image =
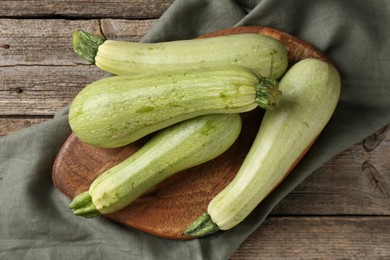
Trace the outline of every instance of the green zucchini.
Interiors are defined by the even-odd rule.
[[[221,113],[237,113],[251,110],[258,106],[265,108],[272,108],[276,106],[281,94],[278,88],[278,82],[268,78],[264,78],[252,70],[239,66],[229,66],[224,68],[204,69],[176,72],[168,72],[152,75],[113,76],[98,80],[86,87],[77,94],[71,105],[69,113],[69,123],[75,135],[84,142],[100,147],[112,148],[126,145],[153,132],[183,120],[206,114]]]
[[[283,96],[278,107],[273,110],[266,111],[256,138],[250,150],[234,180],[209,203],[207,211],[185,230],[184,235],[191,236],[202,236],[220,230],[228,230],[235,226],[247,217],[252,210],[280,183],[304,154],[318,136],[329,120],[334,111],[340,95],[340,77],[336,69],[331,65],[323,61],[309,58],[297,63],[289,69],[280,81],[280,86]]]
[[[73,32],[73,47],[75,52],[101,69],[116,75],[121,75],[145,73],[157,73],[166,71],[187,70],[202,68],[226,66],[227,65],[238,65],[247,67],[253,69],[265,77],[270,77],[276,79],[280,78],[287,68],[288,64],[287,52],[285,46],[280,42],[271,37],[258,34],[240,34],[199,39],[185,40],[156,43],[148,43],[128,42],[109,40],[103,39],[80,30]]]
[[[92,217],[117,211],[128,205],[149,189],[163,180],[174,174],[217,157],[229,148],[237,138],[241,130],[241,119],[239,114],[213,114],[201,116],[181,122],[158,132],[142,147],[134,154],[124,161],[103,173],[92,183],[88,191],[82,193],[75,197],[70,205],[73,210],[74,214],[86,217]]]

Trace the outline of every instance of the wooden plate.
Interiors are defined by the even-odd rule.
[[[263,114],[263,110],[258,109],[253,111],[242,114],[243,124],[243,129],[238,139],[232,147],[222,155],[211,161],[177,174],[166,180],[153,188],[127,207],[116,213],[104,215],[104,217],[117,222],[157,236],[173,239],[189,239],[181,236],[186,227],[205,211],[210,200],[217,194],[234,178],[250,147],[256,135]],[[54,185],[60,192],[71,198],[88,189],[93,180],[101,173],[125,159],[136,151],[147,141],[148,137],[142,139],[125,147],[110,149],[97,148],[80,141],[75,135],[71,134],[61,149],[54,163],[52,177]],[[201,38],[232,34],[249,33],[256,33],[268,35],[277,39],[284,43],[288,50],[290,66],[299,60],[309,57],[319,58],[328,62],[330,61],[318,50],[309,44],[286,33],[267,27],[251,26],[247,27],[236,27],[218,31],[201,36]]]

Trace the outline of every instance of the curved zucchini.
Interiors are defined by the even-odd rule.
[[[148,43],[128,42],[108,40],[103,39],[80,30],[78,30],[73,33],[73,47],[75,52],[101,69],[117,75],[123,75],[145,73],[157,73],[166,71],[185,70],[191,70],[197,68],[217,67],[229,65],[238,65],[247,67],[253,69],[265,77],[270,77],[276,79],[280,78],[287,68],[288,64],[287,52],[285,46],[280,42],[271,37],[258,34],[241,34],[199,39],[175,41],[159,43]]]
[[[124,161],[103,173],[91,184],[89,191],[82,193],[75,197],[70,206],[76,215],[80,215],[86,217],[93,217],[97,215],[111,213],[119,210],[128,205],[153,186],[172,175],[180,171],[202,163],[212,159],[226,151],[234,142],[237,138],[241,130],[241,119],[239,114],[215,114],[202,116],[181,122],[170,127],[164,129],[159,132],[137,152]]]
[[[327,123],[334,111],[340,95],[340,76],[334,67],[327,63],[316,59],[306,59],[297,63],[287,71],[280,82],[280,88],[283,93],[283,97],[278,107],[271,111],[266,111],[256,138],[248,154],[234,180],[209,203],[207,212],[185,230],[184,235],[199,236],[214,232],[219,229],[224,230],[230,229],[246,218],[249,214],[285,177],[304,154],[320,133]]]
[[[109,148],[122,146],[128,144],[153,132],[183,120],[206,114],[221,113],[235,113],[249,111],[258,106],[265,108],[273,108],[278,102],[281,93],[278,89],[278,83],[274,80],[267,78],[263,78],[253,71],[244,67],[230,66],[225,68],[196,70],[187,72],[176,72],[151,75],[113,76],[96,81],[79,92],[72,103],[69,112],[69,123],[76,136],[83,141],[96,146]]]

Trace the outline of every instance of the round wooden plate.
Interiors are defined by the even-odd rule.
[[[228,151],[211,161],[179,173],[164,181],[150,190],[130,205],[116,213],[104,215],[104,217],[117,222],[157,236],[173,239],[189,239],[181,235],[187,226],[205,211],[210,200],[217,194],[234,178],[244,159],[255,137],[263,115],[263,110],[258,109],[242,114],[243,124],[242,131],[238,139]],[[58,154],[53,167],[52,178],[55,187],[62,193],[71,198],[84,191],[88,190],[89,186],[98,175],[122,161],[135,152],[147,141],[148,137],[142,139],[125,147],[110,149],[98,148],[81,142],[75,135],[71,134]],[[309,57],[317,58],[330,62],[325,55],[308,43],[286,33],[267,27],[249,26],[247,27],[236,27],[218,31],[201,36],[201,38],[244,33],[256,33],[271,36],[284,43],[288,50],[290,66],[299,60]]]

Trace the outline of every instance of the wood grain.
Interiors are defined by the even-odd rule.
[[[119,38],[134,41],[138,41],[156,20],[129,20],[115,20],[111,19],[91,20],[68,20],[60,19],[56,20],[34,19],[0,19],[0,56],[1,58],[0,67],[11,66],[70,66],[89,63],[79,57],[73,52],[71,35],[74,30],[78,29],[82,29],[91,33],[109,38]],[[61,30],[57,30],[53,28],[61,28]],[[127,28],[121,30],[117,28]]]
[[[105,17],[114,18],[129,18],[133,19],[138,18],[155,18],[160,17],[167,8],[172,4],[173,0],[117,0],[95,1],[88,0],[72,1],[61,0],[57,1],[47,0],[7,0],[5,1],[1,1],[0,17],[64,17],[79,18],[83,19],[88,18],[101,18]]]
[[[6,117],[0,118],[0,137],[3,136],[8,135],[33,125],[36,124],[43,122],[50,119],[52,117],[37,117],[37,118],[30,116],[26,117],[28,118],[22,118],[18,117],[18,118],[14,117],[10,117],[10,118]]]
[[[79,57],[73,52],[71,42],[71,35],[74,30],[81,28],[92,33],[105,36],[110,39],[117,39],[138,41],[156,20],[115,20],[111,19],[91,20],[78,20],[12,19],[0,19],[0,115],[51,115],[70,103],[77,93],[88,84],[102,77],[104,73]],[[3,127],[1,129],[15,129],[15,127]],[[63,28],[56,31],[52,28]]]
[[[376,259],[390,259],[390,216],[385,217],[291,217],[269,218],[248,238],[232,256],[230,260],[284,259]]]
[[[52,115],[70,103],[78,92],[84,87],[94,81],[103,76],[103,72],[93,66],[77,65],[79,66],[22,66],[0,67],[0,115]]]
[[[157,20],[153,19],[143,20],[134,20],[112,19],[101,19],[101,30],[105,37],[108,39],[138,42],[142,36],[144,36],[151,27],[155,24]]]
[[[78,21],[68,20],[53,20],[49,22],[43,19],[0,19],[0,50],[1,62],[0,66],[35,65],[45,65],[49,66],[84,64],[88,63],[77,57],[72,50],[71,35],[73,31],[78,28],[82,28],[98,35],[100,34],[99,20]],[[53,28],[62,28],[62,30],[57,30]]]
[[[301,184],[297,187],[283,200],[278,205],[272,212],[273,215],[326,215],[330,214],[335,215],[390,215],[390,124],[359,143],[352,146],[336,156],[312,174]]]

